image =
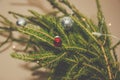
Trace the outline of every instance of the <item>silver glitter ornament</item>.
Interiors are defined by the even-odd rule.
[[[26,24],[26,22],[24,18],[19,18],[16,23],[18,26],[25,26]]]
[[[64,28],[64,29],[68,30],[72,27],[74,22],[73,21],[71,18],[72,17],[64,17],[60,19],[60,21],[62,25]]]

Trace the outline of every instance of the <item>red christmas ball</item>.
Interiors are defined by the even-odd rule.
[[[61,47],[62,43],[62,41],[60,37],[59,36],[55,36],[54,41],[54,46],[57,47]]]

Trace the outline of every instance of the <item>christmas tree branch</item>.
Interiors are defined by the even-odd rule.
[[[51,60],[51,57],[53,59],[57,57],[57,56],[50,53],[36,54],[24,54],[12,53],[11,56],[15,58],[20,59],[26,61],[35,62],[39,61],[38,65],[39,63],[42,67],[44,65],[46,60],[49,60],[47,61]]]
[[[63,5],[58,4],[56,0],[48,0],[54,8],[56,8],[61,12],[64,14],[68,15],[68,12],[61,6]]]
[[[20,43],[24,43],[25,45],[24,53],[20,54],[19,53],[18,51],[12,54],[10,55],[15,58],[20,59],[27,61],[38,63],[40,65],[36,68],[45,67],[51,69],[51,74],[49,80],[89,80],[119,80],[120,71],[119,70],[119,66],[117,63],[118,61],[115,50],[116,48],[120,43],[120,41],[113,46],[111,48],[111,43],[110,36],[102,35],[103,34],[109,34],[105,20],[104,16],[102,12],[99,0],[96,0],[97,7],[98,11],[97,15],[98,21],[98,25],[97,25],[90,19],[79,12],[77,8],[67,0],[61,0],[62,3],[58,3],[60,2],[56,0],[47,0],[53,7],[58,9],[65,17],[54,16],[48,15],[42,15],[35,11],[31,10],[28,11],[32,14],[32,16],[24,15],[10,11],[9,13],[13,15],[13,17],[17,19],[17,24],[15,24],[6,18],[4,16],[0,15],[0,21],[3,25],[3,28],[1,25],[0,30],[3,31],[1,35],[5,32],[9,33],[9,35],[7,35],[7,39],[0,45],[0,47],[11,40]],[[25,38],[23,37],[15,38],[12,33],[13,31],[25,34],[28,36]],[[62,5],[64,5],[70,9],[73,13],[73,15],[70,15],[67,11]],[[24,19],[22,19],[19,24],[19,18],[23,17],[22,18]],[[55,43],[59,44],[60,42],[60,46],[56,45]],[[112,49],[113,53],[110,53]],[[93,34],[93,33],[97,33],[98,34]],[[28,50],[31,49],[31,51]]]
[[[7,25],[12,25],[12,22],[8,20],[8,19],[1,15],[0,16],[4,21],[5,22],[1,22]]]
[[[101,46],[101,47],[103,54],[106,64],[108,73],[109,79],[109,80],[113,80],[113,77],[110,66],[108,59],[103,46]]]
[[[52,46],[53,46],[51,42],[49,42],[45,39],[44,39],[39,36],[43,36],[38,32],[34,31],[33,29],[25,28],[23,28],[19,29],[21,28],[17,29],[21,32],[26,33],[24,34],[28,34],[42,41],[43,42],[47,43]],[[49,39],[49,38],[48,37],[48,39]]]
[[[14,15],[12,16],[18,15],[16,16],[27,18],[27,16],[14,12],[10,11],[7,13]]]
[[[99,21],[99,26],[101,31],[103,31],[101,29],[105,30],[105,34],[108,34],[107,27],[106,27],[106,24],[104,20],[104,17],[101,10],[101,6],[100,7],[99,0],[96,0],[96,3],[97,3],[97,8],[98,8],[98,21]],[[111,71],[111,69],[109,64],[108,58],[106,54],[105,50],[103,46],[101,46],[102,52],[104,56],[104,58],[106,63],[106,66],[107,66],[108,76],[109,76],[109,80],[113,80],[113,76]],[[106,42],[109,44],[107,46],[110,46],[110,41],[109,38],[106,35],[104,40],[103,45],[106,44]],[[104,27],[103,26],[104,26]],[[103,29],[104,28],[104,29]],[[107,40],[106,40],[107,39]]]
[[[70,63],[75,63],[77,62],[73,59],[65,58],[65,62],[66,61]]]
[[[115,49],[111,50],[113,51],[114,60],[117,62],[118,61]]]
[[[67,53],[66,52],[64,53],[60,55],[58,55],[60,56],[53,59],[54,60],[49,61],[45,64],[43,66],[49,65],[55,63],[53,62],[57,62],[61,60],[62,60],[62,59]]]
[[[29,19],[30,21],[35,23],[39,25],[40,24],[42,24],[42,27],[46,28],[44,29],[49,29],[50,31],[50,29],[49,25],[44,22],[45,21],[46,21],[45,17],[43,22],[43,16],[38,13],[38,12],[31,10],[28,11],[35,16],[35,19],[33,18],[34,19],[30,18]],[[37,18],[38,20],[37,22],[36,20]]]
[[[81,24],[78,20],[73,17],[71,18],[78,24],[81,29],[83,29],[83,31],[85,31],[96,43],[99,44],[98,40],[94,37],[90,31],[84,27],[85,26]]]
[[[97,56],[99,55],[91,51],[84,48],[76,47],[65,47],[65,50],[68,51],[73,51],[84,52],[88,52],[88,54],[91,54],[95,56]]]
[[[98,19],[98,25],[100,33],[105,34],[109,34],[106,24],[104,16],[102,13],[101,7],[99,1],[100,0],[96,0],[97,7],[98,11],[97,15]],[[106,48],[107,46],[109,49],[111,45],[111,41],[109,37],[108,36],[104,36],[104,38],[103,45],[107,44]]]
[[[92,69],[96,71],[102,75],[103,77],[102,73],[103,74],[101,70],[94,66],[87,63],[83,63],[83,65]]]
[[[111,49],[113,53],[113,57],[116,62],[118,61],[116,53],[116,48],[120,45],[120,41],[118,41],[115,45],[111,47]]]
[[[95,25],[91,25],[94,23],[86,17],[81,13],[80,13],[78,9],[75,9],[77,8],[73,5],[67,0],[61,0],[62,4],[63,3],[67,6],[73,11],[73,15],[75,15],[77,16],[77,19],[78,17],[83,25],[84,23],[87,28],[91,28],[94,32],[95,30],[96,32],[95,27],[92,27]]]
[[[58,32],[58,31],[60,36],[62,36],[64,38],[64,36],[66,41],[67,41],[68,45],[70,45],[70,42],[66,34],[65,34],[64,30],[56,19],[55,17],[50,17],[50,19],[47,18],[46,19],[44,17],[45,21],[48,21],[48,23],[50,24],[51,22],[52,26],[57,29]],[[47,19],[47,20],[46,20]],[[53,25],[54,25],[54,26]],[[58,35],[58,34],[57,34]]]
[[[12,32],[10,32],[9,35],[5,41],[0,44],[0,48],[1,47],[8,42],[12,35]]]
[[[110,49],[114,49],[120,45],[120,41],[119,41]]]
[[[65,4],[67,6],[73,11],[73,15],[75,15],[80,19],[84,19],[82,18],[87,19],[84,15],[80,13],[78,9],[75,9],[77,8],[73,5],[67,0],[61,0],[61,2]]]
[[[65,79],[67,80],[71,80],[70,75],[71,77],[71,74],[78,65],[79,64],[76,64],[72,65],[69,71],[68,71]]]
[[[82,67],[82,68],[78,70],[78,72],[74,77],[74,79],[78,79],[81,75],[82,76],[81,72],[82,73],[83,70],[84,72],[85,66]]]

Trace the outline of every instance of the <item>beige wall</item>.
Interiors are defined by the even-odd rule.
[[[12,52],[12,47],[11,47],[4,51],[5,52],[0,53],[0,80],[34,80],[32,79],[37,80],[37,77],[40,80],[45,80],[41,77],[37,76],[32,76],[31,77],[32,73],[30,70],[26,70],[24,66],[25,66],[26,62],[18,60],[11,58],[9,54]],[[26,11],[29,9],[33,9],[38,11],[43,14],[43,13],[52,12],[51,7],[47,1],[48,0],[0,0],[0,14],[1,14],[5,16],[11,20],[14,21],[14,20],[11,15],[10,15],[6,12],[11,11],[13,11],[24,14],[30,14]],[[120,0],[100,0],[102,5],[103,10],[106,18],[107,24],[111,23],[112,25],[108,28],[111,30],[112,34],[116,36],[120,39]],[[79,10],[91,18],[95,21],[96,13],[96,6],[94,0],[69,0],[78,7]],[[119,49],[120,47],[118,47],[118,56],[120,59],[120,51]],[[117,39],[113,39],[114,43],[119,40],[117,40]],[[3,40],[0,36],[0,41],[2,41]],[[13,43],[10,45],[17,45]],[[44,76],[44,72],[43,74],[40,76]],[[7,44],[9,45],[11,44]],[[39,74],[41,74],[40,72]],[[30,65],[31,67],[31,64]]]

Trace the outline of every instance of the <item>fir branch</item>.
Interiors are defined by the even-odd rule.
[[[113,58],[113,60],[116,62],[114,63],[117,67],[118,66],[120,65],[115,63],[119,61],[118,60],[116,52],[116,46],[114,49],[114,45],[110,50],[112,50],[111,54]],[[118,41],[118,43],[119,43],[119,42]]]
[[[12,16],[18,15],[16,16],[27,18],[27,16],[14,12],[10,11],[7,13],[14,15]]]
[[[0,22],[4,25],[10,27],[0,27],[0,30],[5,31],[10,33],[7,38],[0,46],[0,48],[4,44],[10,40],[19,42],[20,43],[25,43],[27,44],[26,49],[32,45],[33,46],[37,46],[39,50],[40,51],[33,50],[34,53],[21,54],[15,53],[11,54],[12,57],[20,59],[27,61],[34,62],[39,61],[39,63],[38,64],[49,68],[53,70],[52,73],[50,80],[59,80],[63,79],[68,80],[74,80],[83,79],[89,78],[89,80],[94,80],[92,79],[99,80],[104,80],[102,79],[109,80],[118,80],[119,72],[119,66],[116,62],[118,61],[117,58],[115,50],[116,48],[120,43],[120,41],[117,43],[112,47],[111,46],[111,41],[109,36],[105,36],[99,37],[99,38],[93,35],[92,32],[98,32],[98,31],[105,34],[108,34],[108,30],[106,24],[105,19],[100,6],[99,0],[96,0],[97,7],[98,11],[97,15],[98,19],[98,28],[92,21],[92,20],[86,17],[77,10],[77,8],[67,0],[62,0],[63,1],[62,3],[66,5],[68,7],[73,11],[75,15],[71,16],[70,16],[73,20],[75,24],[72,25],[76,27],[73,27],[69,32],[63,29],[63,26],[60,24],[59,17],[56,16],[42,15],[35,11],[31,10],[28,11],[33,15],[31,16],[21,15],[21,14],[13,12],[8,12],[11,14],[16,18],[21,17],[25,18],[28,22],[26,26],[22,27],[18,27],[9,20],[3,16],[1,14],[0,17],[4,20],[0,20]],[[65,8],[63,8],[61,4],[56,0],[48,0],[52,5],[55,9],[56,8],[65,15],[69,15]],[[12,36],[12,31],[17,31],[21,33],[27,34],[30,38],[18,39],[20,38],[17,39]],[[60,36],[62,40],[62,47],[57,47],[53,45],[54,37],[56,35]],[[110,50],[112,50],[114,54],[111,54]],[[62,72],[61,68],[65,68]]]
[[[64,79],[69,80],[73,79],[70,77],[74,77],[70,74],[74,72],[73,70],[79,65],[77,64],[73,64],[68,72],[67,71],[66,78]]]
[[[53,37],[41,29],[40,28],[36,28],[35,30],[34,25],[28,25],[24,28],[28,28],[27,29],[32,31],[32,30],[37,32],[46,37],[49,39],[51,39],[53,42],[54,38]],[[35,27],[36,27],[36,26],[35,25]]]
[[[103,54],[106,64],[108,73],[109,79],[109,80],[113,80],[113,76],[111,70],[109,63],[108,58],[106,54],[103,46],[101,46],[101,47]]]
[[[0,23],[4,25],[8,25],[6,22],[2,21],[0,21]]]
[[[13,28],[9,28],[0,26],[0,30],[3,31],[10,32],[11,30],[11,32],[16,30]]]
[[[14,58],[20,59],[26,61],[33,61],[34,59],[29,56],[17,54],[18,53],[14,53],[10,55]]]
[[[32,10],[28,10],[30,13],[37,17],[41,18],[43,16],[41,15],[37,12]]]
[[[1,15],[0,16],[3,20],[4,18],[4,24],[8,25],[12,25],[12,22],[8,20],[8,19]]]
[[[102,73],[103,74],[101,71],[101,70],[94,66],[87,63],[83,63],[83,65],[92,69],[96,71],[102,75],[103,77]]]
[[[120,41],[119,41],[110,49],[114,49],[120,45]]]
[[[25,61],[29,61],[33,62],[38,61],[43,61],[50,58],[55,58],[56,56],[50,53],[36,54],[24,54],[12,53],[11,56],[15,58],[20,59]],[[42,62],[41,64],[43,64]]]
[[[78,42],[79,41],[81,42],[79,43],[86,45],[88,47],[89,46],[93,48],[95,50],[93,51],[97,51],[95,52],[99,54],[100,55],[101,55],[99,49],[100,48],[97,48],[95,44],[90,44],[93,42],[87,42],[81,35],[77,35]],[[77,42],[75,46],[78,44]],[[75,41],[76,41],[76,40],[75,39]]]
[[[78,16],[76,17],[80,19],[81,23],[85,24],[86,27],[90,28],[94,31],[96,31],[95,28],[95,26],[94,28],[92,24],[94,23],[86,17],[86,16],[79,12],[79,10],[72,4],[67,0],[61,0],[61,2],[65,4],[67,6],[73,11],[73,15],[74,15]]]
[[[74,77],[75,80],[79,78],[82,74],[81,74],[83,70],[84,72],[85,66],[82,67],[82,68],[80,68],[78,72]]]
[[[97,7],[98,11],[97,15],[98,19],[98,25],[100,33],[107,34],[109,34],[105,20],[104,15],[102,13],[101,7],[99,1],[100,0],[96,0]],[[106,36],[105,35],[103,41],[104,39],[103,44],[103,45],[107,44],[106,48],[107,47],[110,48],[111,44],[111,42],[110,37]]]
[[[99,0],[96,0],[96,2],[98,10],[98,16],[99,24],[101,26],[99,26],[101,30],[103,27],[106,32],[107,34],[108,32],[108,31],[105,23],[103,13],[102,15],[101,7],[99,3]],[[111,70],[109,63],[108,58],[105,52],[105,50],[103,46],[101,46],[101,47],[103,54],[106,64],[109,78],[109,80],[113,80],[113,76]],[[109,38],[105,36],[104,42],[103,45],[107,42],[106,41],[109,41],[106,43],[108,43],[107,47],[110,47],[110,39]],[[104,24],[104,28],[103,26]],[[106,40],[106,39],[107,39],[108,40]]]
[[[84,48],[76,47],[65,47],[65,50],[68,51],[76,51],[84,53],[84,52],[88,52],[88,54],[91,54],[95,56],[98,56],[98,54],[97,54],[92,51],[88,50]]]
[[[67,0],[61,0],[61,2],[65,4],[67,6],[73,11],[73,15],[76,14],[79,19],[85,18],[86,19],[87,19],[84,15],[80,13],[78,9],[75,9],[77,8],[73,5]]]
[[[86,34],[88,34],[99,46],[99,42],[98,41],[92,34],[89,30],[85,28],[85,26],[80,23],[77,19],[74,18],[76,17],[72,17],[73,20],[78,24],[81,29],[84,29],[82,30],[86,32]]]
[[[30,13],[34,15],[36,19],[28,18],[30,21],[35,23],[36,22],[38,23],[39,21],[39,25],[41,23],[43,26],[44,27],[48,29],[50,29],[49,25],[44,22],[43,20],[43,16],[38,13],[38,12],[31,10],[29,10]],[[37,18],[39,20],[37,21],[36,20]]]
[[[118,61],[116,53],[115,48],[112,49],[113,55],[114,62],[115,60],[117,62]]]
[[[85,21],[87,20],[84,21],[90,26],[91,31],[93,32],[97,32],[98,29],[97,25],[95,25],[93,21],[90,19],[89,20]]]
[[[49,42],[45,39],[44,39],[41,37],[40,36],[41,34],[31,29],[25,28],[23,28],[19,29],[21,28],[18,29],[19,31],[32,36],[42,41],[43,42],[47,43],[51,46],[53,46],[53,44]],[[49,39],[49,38],[48,37],[48,39]]]
[[[9,32],[9,35],[5,41],[0,44],[0,48],[1,47],[9,41],[12,35],[12,32]]]
[[[16,26],[13,24],[15,23],[13,23],[5,17],[1,15],[0,16],[4,21],[1,21],[0,19],[0,21],[4,26],[5,27],[0,27],[0,29],[1,29],[8,32],[16,31]]]
[[[31,37],[27,40],[25,49],[22,51],[27,51],[30,46],[31,48],[31,45],[33,37],[29,36]],[[37,52],[37,51],[36,50],[36,52]]]
[[[42,66],[49,65],[55,62],[59,62],[61,59],[62,61],[62,59],[67,53],[66,52],[60,55],[58,56],[60,57],[57,57],[54,59],[50,61],[49,61],[45,64]]]
[[[61,32],[64,37],[65,35],[65,39],[67,42],[69,47],[70,44],[70,41],[69,40],[62,27],[62,26],[59,25],[61,24],[54,22],[56,21],[52,21],[56,24],[57,29],[60,31],[60,34]]]
[[[39,18],[41,24],[42,23],[44,26],[46,26],[48,29],[51,29],[47,24],[47,23],[45,23],[45,21],[48,21],[49,22],[49,25],[51,23],[52,24],[52,27],[54,25],[56,27],[56,29],[58,29],[59,33],[61,33],[62,36],[65,36],[65,39],[67,41],[68,45],[70,45],[70,43],[69,40],[63,29],[59,23],[57,23],[57,21],[55,17],[50,17],[50,19],[48,17],[45,17],[38,14],[37,12],[31,10],[29,10],[34,15]],[[44,23],[43,20],[44,20]],[[44,19],[45,19],[45,20]],[[49,27],[49,28],[48,27]]]
[[[78,56],[74,55],[73,56],[74,58],[77,63],[79,62]]]
[[[64,60],[71,63],[72,62],[73,63],[77,63],[74,59],[66,58]]]
[[[59,4],[55,1],[57,0],[48,0],[54,8],[56,8],[61,12],[66,15],[68,15],[68,12],[62,7],[63,6]]]
[[[78,53],[80,56],[80,57],[84,58],[89,64],[91,61],[91,60],[83,54]]]

